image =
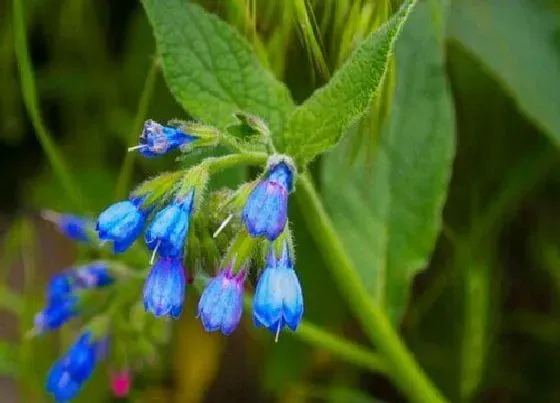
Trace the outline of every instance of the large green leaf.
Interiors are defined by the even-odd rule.
[[[388,313],[395,322],[399,320],[406,306],[413,277],[426,265],[435,243],[441,224],[441,215],[451,171],[454,152],[454,112],[444,72],[443,13],[438,2],[421,2],[413,11],[396,46],[397,83],[390,116],[382,131],[378,150],[372,162],[362,153],[352,167],[345,161],[347,141],[326,157],[322,180],[325,205],[344,244],[371,295]]]
[[[506,88],[522,110],[550,136],[556,145],[560,145],[560,46],[558,40],[558,34],[560,27],[560,19],[545,8],[546,2],[533,0],[455,0],[451,8],[450,21],[450,35],[480,59]]]
[[[260,65],[247,42],[231,27],[215,16],[206,12],[201,8],[184,0],[141,0],[154,30],[158,51],[161,57],[164,74],[171,92],[179,102],[192,116],[222,129],[235,122],[232,113],[245,111],[261,117],[267,121],[273,133],[278,133],[282,131],[287,116],[294,106],[287,88]]]
[[[375,92],[379,87],[386,73],[392,52],[394,43],[416,0],[407,0],[393,17],[377,31],[369,35],[325,86],[318,90],[300,106],[294,110],[288,121],[287,129],[283,136],[275,140],[280,149],[295,157],[298,162],[303,165],[337,143],[346,129],[364,113],[370,102]]]

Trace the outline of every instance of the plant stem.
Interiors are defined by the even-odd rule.
[[[230,149],[230,151],[237,152],[243,152],[243,148],[239,143],[236,138],[228,134],[224,133],[222,133],[220,137],[220,143],[221,143],[226,147]]]
[[[306,321],[302,322],[293,336],[298,338],[305,342],[322,348],[345,361],[364,368],[370,371],[385,373],[388,371],[388,367],[384,359],[377,354],[364,347],[342,338]]]
[[[376,305],[364,287],[343,247],[307,173],[299,177],[296,196],[305,213],[305,218],[318,246],[325,255],[335,281],[339,284],[340,290],[359,321],[366,335],[375,345],[387,363],[388,374],[411,402],[445,402],[444,398],[435,387],[407,349],[397,333],[393,328],[384,312]]]
[[[72,179],[69,169],[46,128],[42,120],[37,99],[37,91],[35,87],[35,81],[27,47],[27,41],[23,8],[21,0],[14,0],[13,4],[14,46],[18,63],[23,101],[37,137],[53,169],[55,175],[60,182],[68,198],[73,201],[76,207],[82,207],[82,202],[79,196],[78,188]]]
[[[322,348],[337,357],[347,362],[366,369],[373,372],[380,372],[384,373],[388,371],[388,367],[383,358],[366,348],[331,333],[304,320],[300,324],[296,332],[290,333],[295,337],[316,347]],[[252,297],[246,294],[245,299],[245,305],[247,310],[251,310],[252,304]]]
[[[146,77],[140,99],[138,103],[137,112],[133,125],[129,140],[137,137],[139,132],[142,130],[142,125],[147,113],[152,95],[154,90],[159,66],[156,58],[155,57]],[[127,151],[125,156],[117,183],[116,190],[116,199],[119,200],[125,196],[132,174],[133,163],[136,152]]]
[[[268,155],[264,153],[256,152],[241,152],[243,153],[232,154],[221,157],[208,158],[202,163],[207,169],[209,174],[211,175],[229,168],[240,165],[260,165],[266,162]]]

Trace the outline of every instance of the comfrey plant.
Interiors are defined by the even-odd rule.
[[[165,125],[147,120],[138,143],[128,150],[151,159],[172,152],[197,153],[202,162],[158,175],[137,186],[125,200],[118,201],[99,214],[95,227],[98,240],[69,224],[61,225],[61,231],[94,247],[108,243],[119,257],[108,258],[102,246],[99,251],[112,282],[55,281],[49,288],[47,306],[37,317],[34,334],[54,329],[79,316],[87,322],[83,338],[53,368],[46,387],[60,402],[74,398],[102,355],[94,354],[100,344],[118,372],[152,356],[154,346],[165,341],[166,317],[177,318],[182,312],[188,282],[201,291],[197,314],[205,330],[231,334],[240,323],[244,305],[251,305],[254,325],[268,329],[277,339],[286,326],[307,341],[367,370],[385,372],[411,402],[444,402],[443,398],[400,339],[396,329],[405,309],[413,276],[425,266],[437,238],[445,192],[451,170],[453,151],[453,118],[445,81],[436,77],[444,65],[440,25],[445,13],[440,2],[419,2],[418,23],[405,26],[417,0],[403,0],[400,8],[378,31],[369,35],[323,88],[316,91],[300,105],[296,105],[287,88],[265,69],[236,31],[191,2],[180,0],[141,0],[155,32],[158,55],[157,66],[162,69],[171,92],[190,115],[205,123],[173,121]],[[304,306],[302,289],[295,270],[295,248],[288,220],[288,199],[297,189],[303,219],[349,309],[375,348],[375,352],[311,324],[302,325]],[[316,191],[307,166],[321,154],[337,145],[357,120],[371,107],[373,95],[380,92],[397,38],[404,29],[411,29],[400,41],[402,62],[397,63],[395,106],[378,140],[372,173],[346,166],[337,149],[323,159],[322,196]],[[259,177],[232,189],[213,190],[214,175],[233,167],[248,181],[249,177],[240,167],[257,166]],[[256,276],[256,286],[252,300],[243,288]],[[435,146],[427,155],[422,147]],[[352,227],[365,229],[357,235]]]
[[[255,326],[268,328],[277,339],[284,326],[296,331],[303,317],[303,293],[296,273],[291,233],[288,224],[288,195],[293,192],[297,171],[294,163],[289,156],[276,153],[266,136],[266,125],[262,121],[251,137],[243,140],[198,123],[174,122],[175,126],[165,126],[148,119],[140,137],[140,144],[128,150],[149,157],[164,155],[176,149],[188,153],[195,149],[223,144],[242,150],[246,147],[258,151],[243,151],[207,158],[198,164],[173,172],[164,173],[139,185],[128,197],[109,206],[98,215],[96,222],[75,216],[48,212],[43,215],[57,224],[61,232],[94,248],[95,253],[106,254],[106,245],[116,257],[69,270],[53,277],[47,287],[47,306],[36,315],[33,333],[39,334],[56,329],[75,318],[90,319],[81,337],[65,356],[55,363],[48,376],[47,389],[58,401],[66,401],[76,396],[100,359],[110,355],[109,345],[119,344],[120,332],[118,318],[134,311],[138,315],[137,305],[140,297],[144,310],[142,321],[164,317],[179,318],[184,306],[188,277],[201,292],[197,315],[206,331],[230,335],[241,322],[244,305],[244,290],[250,271],[259,271],[252,313]],[[224,189],[209,192],[212,175],[246,158],[252,163],[263,164],[263,171],[257,179],[240,185],[236,191]],[[90,301],[102,294],[107,298],[101,308],[93,309]],[[238,114],[240,124],[229,129],[250,128],[247,115]],[[148,270],[136,270],[138,259],[150,266]],[[131,359],[127,358],[120,366],[126,369]],[[100,346],[104,346],[105,354],[99,354]],[[195,268],[187,273],[186,267]],[[139,289],[143,280],[143,292]]]

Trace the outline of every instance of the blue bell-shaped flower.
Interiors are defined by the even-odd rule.
[[[271,241],[275,240],[283,231],[287,221],[288,200],[288,196],[292,188],[293,176],[292,169],[284,162],[280,162],[269,168],[264,178],[255,187],[250,194],[243,209],[241,217],[249,234],[253,237],[265,237]]]
[[[230,335],[240,322],[243,308],[243,285],[246,275],[246,271],[242,269],[239,273],[234,274],[230,266],[222,271],[214,278],[209,282],[202,294],[198,306],[198,314],[204,327],[207,332],[220,331],[225,335]]]
[[[157,317],[166,316],[170,316],[174,318],[178,318],[182,312],[185,295],[186,282],[184,269],[180,258],[159,258],[151,269],[144,286],[143,295],[144,306],[146,311],[151,313]]]
[[[35,315],[34,322],[34,333],[39,334],[48,331],[57,329],[63,325],[76,315],[77,311],[77,297],[71,295],[66,298],[53,301],[52,300],[46,308]]]
[[[188,233],[190,218],[193,206],[194,190],[191,190],[184,199],[176,199],[166,207],[157,213],[155,217],[146,230],[145,238],[147,246],[151,250],[157,250],[160,256],[165,257],[176,257],[182,255],[184,247],[185,240]]]
[[[256,325],[266,327],[278,336],[283,327],[287,326],[295,332],[301,320],[304,312],[302,289],[294,269],[288,243],[284,240],[280,259],[276,259],[273,245],[271,245],[267,258],[267,264],[258,281],[253,302],[253,318]]]
[[[85,381],[90,378],[92,374],[98,359],[97,352],[99,342],[94,340],[92,335],[89,331],[82,334],[76,342],[63,357],[60,358],[51,368],[47,377],[46,386],[47,391],[52,394],[57,402],[66,402],[76,397],[79,393]]]
[[[104,241],[113,241],[113,248],[115,253],[121,253],[128,249],[138,237],[142,231],[144,226],[146,216],[146,212],[140,208],[142,203],[143,199],[139,198],[133,198],[129,200],[118,202],[110,206],[99,215],[96,226],[97,231],[100,239]]]
[[[70,239],[81,242],[87,242],[90,238],[90,231],[93,231],[95,224],[93,221],[87,218],[74,215],[73,214],[59,213],[47,210],[42,212],[42,217],[54,223],[59,231]]]
[[[166,154],[171,151],[197,140],[197,137],[184,132],[181,128],[164,126],[152,120],[147,120],[144,125],[143,131],[139,140],[140,145],[129,148],[129,151],[137,150],[144,156],[150,158]]]

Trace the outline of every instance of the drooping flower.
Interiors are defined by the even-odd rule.
[[[143,131],[139,139],[139,145],[129,148],[129,151],[138,150],[144,157],[154,157],[165,154],[173,150],[197,140],[197,137],[187,133],[180,128],[164,126],[152,120],[147,120],[144,125]]]
[[[129,369],[125,369],[117,372],[111,372],[110,380],[111,382],[111,388],[114,396],[118,398],[123,398],[128,396],[130,390],[131,382],[131,377]]]
[[[96,226],[97,231],[100,239],[106,241],[113,241],[113,248],[115,253],[120,253],[128,249],[141,233],[144,225],[147,212],[141,209],[143,198],[132,198],[132,199],[118,202],[110,206],[99,215]]]
[[[271,244],[267,259],[266,266],[258,281],[253,302],[253,318],[256,325],[265,327],[275,333],[277,338],[284,325],[295,331],[301,321],[303,314],[303,298],[301,286],[295,272],[288,244],[284,240],[280,259],[276,259],[273,246]]]
[[[50,305],[51,304],[61,300],[67,299],[70,294],[71,294],[73,281],[72,275],[68,271],[63,273],[55,274],[51,279],[47,287],[47,299]]]
[[[89,233],[93,231],[95,225],[93,221],[87,218],[69,214],[63,214],[51,211],[43,211],[42,217],[54,223],[62,234],[75,241],[86,242],[90,239]]]
[[[62,326],[69,320],[77,314],[77,299],[74,295],[70,295],[66,298],[55,301],[51,301],[46,308],[35,315],[34,322],[34,333],[40,334],[46,331],[54,330]]]
[[[270,166],[264,178],[254,187],[249,196],[242,212],[242,219],[249,234],[253,237],[265,237],[271,241],[275,240],[283,231],[287,221],[287,205],[289,192],[292,190],[293,180],[293,170],[286,162],[282,161],[274,165]]]
[[[176,199],[166,207],[157,213],[155,217],[146,230],[145,238],[147,246],[151,250],[157,249],[157,251],[161,257],[174,257],[182,255],[184,247],[185,239],[188,233],[190,218],[193,206],[194,190],[192,190],[182,199]]]
[[[76,286],[82,288],[92,288],[103,287],[111,284],[114,282],[114,278],[111,275],[108,268],[105,264],[101,263],[96,263],[84,266],[78,268],[75,272],[76,282]]]
[[[150,312],[157,317],[166,316],[170,316],[174,318],[178,318],[182,311],[184,301],[186,284],[184,269],[180,258],[162,258],[157,260],[150,272],[145,283],[143,293],[144,307],[147,312]]]
[[[220,331],[225,335],[230,335],[240,322],[243,308],[243,285],[246,276],[246,272],[243,268],[239,273],[234,274],[231,266],[222,271],[210,281],[203,292],[198,305],[198,315],[202,322],[204,328],[207,332]]]
[[[76,397],[80,391],[84,383],[92,374],[98,359],[97,350],[99,341],[94,340],[90,332],[84,332],[69,350],[69,351],[52,366],[47,377],[46,386],[47,391],[59,402],[66,402]]]
[[[34,333],[40,334],[46,331],[57,329],[77,314],[78,308],[78,298],[75,292],[82,289],[97,288],[106,286],[112,284],[114,280],[110,274],[107,265],[100,263],[96,263],[73,269],[67,270],[52,277],[47,287],[47,307],[35,315],[34,328]]]

